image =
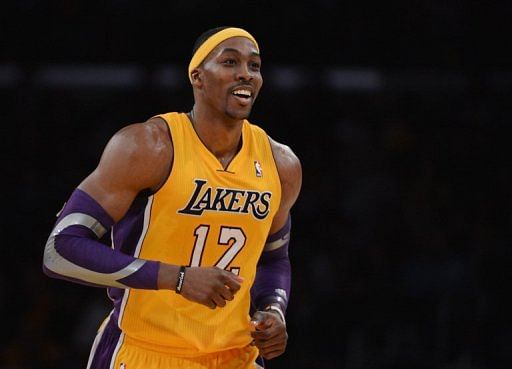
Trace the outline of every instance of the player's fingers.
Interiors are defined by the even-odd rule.
[[[265,321],[253,321],[253,324],[256,330],[259,331],[268,331],[272,326],[272,322],[268,320],[263,320]]]
[[[263,323],[265,322],[265,314],[264,314],[260,311],[256,311],[253,315],[251,319],[251,320],[256,327],[257,327]]]
[[[266,347],[261,347],[256,344],[260,352],[265,358],[274,357],[278,356],[284,352],[286,348],[286,342],[281,342],[281,343]]]
[[[278,336],[267,339],[255,339],[255,344],[260,348],[269,349],[273,347],[281,347],[285,345],[286,344],[286,340],[287,339],[282,336]]]
[[[244,279],[242,276],[235,274],[231,272],[230,271],[231,276],[230,274],[231,278],[232,278],[238,282],[241,283],[245,280]]]
[[[278,335],[281,331],[271,326],[268,321],[258,322],[254,322],[253,320],[253,325],[256,329],[251,331],[251,335],[255,338],[267,339],[274,336]]]
[[[225,285],[221,287],[218,292],[219,292],[224,299],[229,301],[233,300],[234,296],[233,292],[226,286]]]
[[[200,303],[207,307],[211,309],[215,309],[217,306],[217,304],[212,298],[208,297],[203,301]]]
[[[203,303],[206,306],[211,309],[215,309],[217,306],[215,302],[211,299]]]
[[[234,294],[240,290],[241,286],[241,281],[238,280],[230,277],[226,277],[224,281],[224,285],[229,288],[232,292]],[[234,275],[233,275],[233,276],[237,277]]]
[[[257,331],[266,331],[272,328],[273,324],[273,320],[268,318],[268,315],[259,311],[255,312],[251,319],[251,322]]]
[[[212,267],[216,270],[227,280],[233,280],[239,283],[242,283],[244,280],[244,278],[230,271],[228,271],[219,267]]]
[[[286,340],[287,338],[286,332],[283,332],[272,329],[267,329],[265,330],[259,331],[255,331],[251,332],[251,336],[256,340],[263,340],[267,341],[276,339],[279,340]]]
[[[284,352],[284,348],[279,348],[281,349],[271,350],[270,351],[264,350],[260,350],[260,353],[263,358],[267,360],[269,360],[279,356]]]
[[[220,307],[224,307],[226,304],[226,300],[219,295],[220,294],[214,293],[211,297],[216,306]]]
[[[270,332],[267,330],[254,330],[256,331],[251,331],[251,335],[254,340],[266,340],[271,338],[272,337],[271,332]]]
[[[211,309],[215,309],[217,306],[217,305],[213,299],[207,298],[201,301],[197,301],[199,302],[203,305]]]

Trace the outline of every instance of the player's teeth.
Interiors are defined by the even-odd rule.
[[[234,94],[247,96],[251,96],[251,95],[250,91],[244,90],[236,90],[238,91],[234,91]]]

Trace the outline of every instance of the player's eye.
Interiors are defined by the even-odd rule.
[[[234,65],[236,64],[236,60],[234,59],[227,59],[222,63],[225,64],[230,65]]]

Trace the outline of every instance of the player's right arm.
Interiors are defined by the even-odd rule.
[[[47,275],[83,284],[124,288],[161,289],[175,290],[179,266],[155,261],[136,258],[105,246],[98,240],[116,223],[125,215],[138,193],[144,190],[156,191],[166,179],[171,168],[173,157],[173,148],[166,124],[159,117],[142,124],[135,124],[125,127],[114,135],[105,148],[97,168],[78,186],[66,203],[58,218],[45,247],[43,269]],[[231,300],[240,287],[240,281],[231,273],[215,268],[189,268],[182,292],[184,297],[212,308],[225,305],[225,300]]]

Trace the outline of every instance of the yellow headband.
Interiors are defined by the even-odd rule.
[[[190,81],[192,82],[191,72],[200,65],[212,50],[219,44],[227,39],[234,37],[244,37],[252,41],[255,45],[258,52],[259,52],[259,47],[256,41],[252,35],[248,32],[240,28],[226,28],[214,34],[207,39],[197,50],[194,54],[189,64],[188,71]]]

